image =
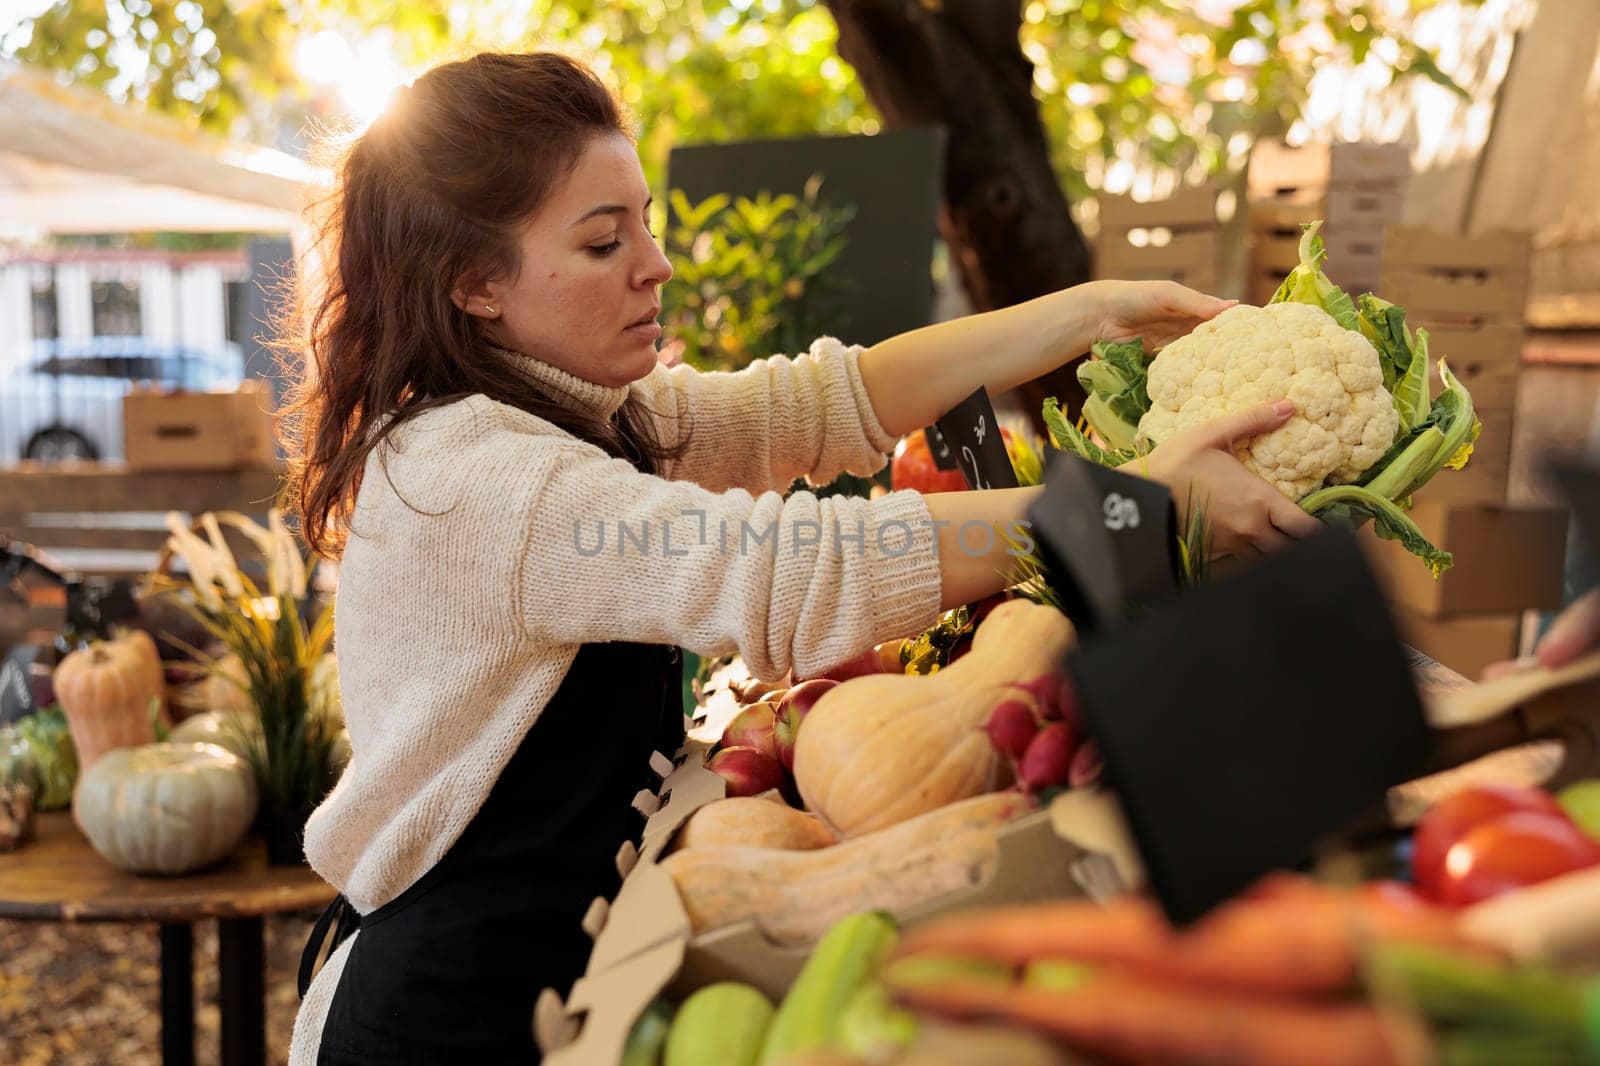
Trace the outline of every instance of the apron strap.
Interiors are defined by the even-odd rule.
[[[341,893],[327,906],[317,920],[303,951],[298,970],[297,982],[299,998],[304,999],[317,970],[317,960],[331,931],[331,941],[327,945],[328,957],[351,935],[359,929],[361,921],[360,915]]]

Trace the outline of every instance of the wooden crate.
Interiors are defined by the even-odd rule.
[[[1095,277],[1137,280],[1172,280],[1201,291],[1214,291],[1219,277],[1220,229],[1216,209],[1217,190],[1210,186],[1185,186],[1164,201],[1139,201],[1124,196],[1102,196],[1099,201],[1099,234],[1095,244]]]
[[[251,381],[230,392],[191,392],[136,388],[126,395],[123,403],[125,456],[130,469],[153,471],[224,471],[273,466],[277,462],[269,394],[260,382]]]
[[[1432,392],[1435,396],[1444,388],[1437,370],[1437,361],[1441,356],[1447,360],[1452,372],[1468,390],[1479,408],[1514,410],[1521,373],[1521,350],[1525,333],[1519,326],[1507,324],[1493,324],[1474,329],[1464,329],[1448,324],[1432,327],[1421,321],[1411,328],[1427,328]]]
[[[1409,316],[1423,324],[1474,326],[1494,324],[1521,325],[1525,319],[1529,278],[1530,240],[1528,234],[1507,232],[1467,237],[1406,226],[1393,226],[1386,228],[1380,291],[1387,299],[1406,308]]]
[[[1358,143],[1318,144],[1290,147],[1277,142],[1262,141],[1252,150],[1247,179],[1248,196],[1252,200],[1325,194],[1330,188],[1391,189],[1405,186],[1411,175],[1410,150],[1406,145]]]
[[[1478,407],[1477,414],[1482,424],[1482,432],[1467,466],[1460,471],[1442,470],[1414,495],[1417,502],[1500,503],[1506,499],[1510,468],[1515,412],[1512,406]]]

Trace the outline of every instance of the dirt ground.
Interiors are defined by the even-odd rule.
[[[159,1066],[159,939],[156,925],[64,924],[0,920],[0,1062],[11,1066]],[[316,916],[273,917],[265,922],[267,1062],[285,1064],[297,1001],[295,979],[300,953]],[[217,1005],[217,939],[215,922],[203,922],[195,930],[196,1063],[213,1065],[219,1061],[219,1011]]]

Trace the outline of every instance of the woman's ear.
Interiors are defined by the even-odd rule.
[[[501,291],[500,287],[477,276],[471,276],[462,280],[451,292],[451,298],[457,307],[472,316],[492,320],[497,319],[503,311],[500,299]]]

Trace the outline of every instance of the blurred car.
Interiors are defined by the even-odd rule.
[[[242,374],[242,356],[238,346],[230,342],[210,352],[133,335],[70,341],[57,339],[36,340],[26,357],[0,371],[0,464],[26,459],[47,462],[123,458],[122,397],[136,384],[199,390],[237,386]]]

